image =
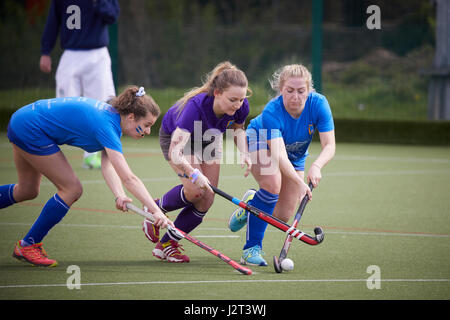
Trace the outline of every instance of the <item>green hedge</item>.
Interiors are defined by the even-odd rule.
[[[450,145],[450,121],[395,121],[373,120],[335,119],[335,126],[336,142],[380,143],[401,144],[434,145]],[[12,110],[0,110],[0,130],[6,132],[7,125],[10,117],[13,112]],[[152,135],[157,136],[162,117],[161,116],[152,129]],[[314,138],[318,140],[318,134]]]
[[[357,142],[380,143],[407,144],[430,145],[450,145],[450,121],[395,121],[373,120],[365,120],[335,119],[336,142]]]

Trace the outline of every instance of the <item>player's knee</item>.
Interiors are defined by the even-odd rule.
[[[205,195],[205,190],[193,185],[194,186],[186,187],[184,188],[184,192],[185,198],[189,201],[193,203],[197,203],[201,201],[203,201],[203,199]]]
[[[273,194],[279,194],[281,190],[281,181],[273,180],[269,181],[267,181],[260,183],[260,188],[261,188]]]
[[[39,194],[40,189],[39,186],[35,186],[33,187],[21,188],[19,187],[16,201],[22,201],[35,199]]]
[[[278,174],[268,175],[261,175],[257,176],[257,181],[260,188],[265,190],[273,194],[279,194],[281,190],[282,180],[281,175],[279,172]]]
[[[81,197],[83,192],[83,188],[81,182],[77,179],[71,183],[69,187],[65,190],[68,195],[69,200],[70,204],[69,205],[76,201]]]
[[[74,189],[74,202],[76,201],[82,196],[83,192],[83,188],[80,182],[78,180],[78,184]]]
[[[196,207],[201,211],[205,212],[209,210],[212,205],[214,201],[214,194],[212,194],[209,192],[204,191],[203,197],[202,197],[198,203],[196,203]]]

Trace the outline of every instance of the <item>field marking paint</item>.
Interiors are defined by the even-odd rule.
[[[359,177],[360,176],[376,176],[383,175],[387,176],[406,175],[412,175],[435,174],[450,174],[450,169],[446,170],[435,170],[431,169],[429,170],[395,170],[389,171],[391,170],[381,171],[363,171],[341,172],[330,172],[325,175],[328,176],[339,176],[337,177],[343,176],[348,177],[355,176]]]
[[[337,154],[333,159],[340,160],[370,161],[391,161],[395,162],[399,161],[418,162],[435,162],[450,163],[450,159],[445,158],[441,158],[411,157],[405,157],[397,156],[399,157],[390,156],[392,157],[382,156],[367,156],[353,155]],[[153,148],[131,147],[124,146],[122,150],[126,153],[155,153],[162,154],[161,148]],[[79,148],[67,145],[60,146],[61,150],[66,151],[73,151],[78,152]],[[0,142],[0,148],[10,149],[12,145],[8,142]],[[314,153],[310,153],[310,157],[316,157],[319,155]],[[234,151],[229,151],[225,150],[225,152],[232,153]]]
[[[388,232],[351,232],[329,231],[324,231],[324,233],[329,234],[353,235],[364,235],[377,236],[381,235],[386,236],[399,236],[420,237],[430,237],[437,238],[441,237],[446,238],[450,238],[450,234],[439,234],[417,233],[410,233]]]
[[[69,224],[61,223],[57,225],[63,227],[64,227],[95,228],[108,228],[127,229],[131,229],[135,230],[140,229],[142,228],[138,226],[111,225],[81,224]],[[197,238],[240,238],[240,236],[238,235],[198,235],[194,233],[193,235]],[[4,223],[0,222],[0,226],[4,225],[7,226],[25,226],[29,227],[33,224],[29,223],[16,223],[6,222]],[[220,229],[224,231],[228,231],[228,229]],[[207,229],[202,229],[199,231],[205,230]]]
[[[326,234],[353,235],[376,236],[392,236],[415,237],[447,238],[450,238],[450,234],[442,233],[414,232],[404,231],[384,230],[361,228],[350,228],[328,227],[324,226],[323,228]],[[86,228],[99,228],[122,229],[139,229],[142,227],[136,226],[113,225],[103,224],[84,224],[60,223],[57,225],[63,227]],[[193,234],[193,236],[200,238],[208,238],[206,237],[215,238],[240,238],[236,235],[197,235]],[[0,226],[23,226],[30,227],[33,223],[17,222],[0,222]],[[230,231],[226,228],[199,228],[198,231]],[[82,210],[93,211],[93,209],[82,208],[77,210]],[[268,230],[265,232],[280,232],[276,230]],[[339,231],[339,229],[349,229],[346,231]],[[314,227],[305,225],[304,227]],[[329,230],[331,229],[336,229],[337,231]],[[76,208],[71,208],[76,210]],[[115,211],[110,211],[115,213]]]
[[[198,235],[194,234],[192,235],[196,238],[240,238],[240,236],[232,235],[228,235],[230,236],[226,235]]]
[[[334,160],[342,160],[346,161],[350,160],[355,161],[376,161],[399,162],[415,162],[422,163],[420,162],[431,163],[450,163],[450,159],[446,158],[442,158],[410,157],[405,157],[397,156],[399,157],[375,156],[347,155],[342,155],[338,154],[334,156]],[[150,155],[158,154],[162,155],[162,151],[158,148],[150,148],[128,147],[124,147],[123,151],[126,153],[140,153],[144,154],[146,153]],[[234,149],[230,151],[225,149],[224,155],[229,154],[234,154],[235,150]],[[68,149],[78,150],[79,149],[74,147],[68,146],[64,146]],[[313,153],[309,155],[314,158],[319,155]]]
[[[326,175],[328,177],[349,177],[372,176],[378,176],[383,175],[387,176],[408,175],[415,175],[438,174],[450,174],[450,169],[438,170],[430,169],[428,170],[412,170],[372,171],[362,171],[340,172],[327,172]],[[175,176],[171,177],[164,177],[142,178],[140,179],[144,182],[164,182],[177,181],[179,178]],[[82,185],[97,184],[103,184],[106,182],[102,179],[95,180],[81,180]],[[220,179],[229,180],[239,180],[244,177],[241,175],[229,175],[227,176],[221,176]],[[46,181],[42,181],[41,186],[53,186],[52,182]]]
[[[377,236],[381,235],[386,236],[420,237],[443,238],[450,238],[450,234],[441,234],[421,232],[391,231],[392,230],[373,230],[353,228],[349,228],[349,231],[333,231],[328,229],[340,229],[337,227],[327,227],[323,227],[325,234],[352,235]],[[64,227],[95,228],[138,229],[142,228],[139,226],[115,225],[87,224],[81,224],[59,223],[58,226]],[[238,238],[241,236],[235,235],[199,235],[193,234],[193,236],[200,238]],[[0,222],[0,226],[24,226],[29,227],[33,224],[31,223]],[[229,231],[229,229],[223,228],[199,228],[198,231]],[[265,232],[280,232],[276,230],[268,230]],[[313,226],[304,226],[308,228]],[[342,229],[346,229],[344,226]]]
[[[430,157],[431,158],[421,157],[381,156],[353,155],[337,154],[333,159],[336,161],[381,161],[390,162],[413,163],[425,163],[446,164],[450,164],[450,159],[446,158]],[[124,146],[123,151],[131,158],[142,157],[149,156],[147,157],[162,156],[162,151],[158,148],[151,148],[129,147]],[[79,148],[66,145],[59,146],[65,152],[73,151],[78,152]],[[237,152],[234,150],[227,150],[225,149],[223,154],[225,159],[227,159],[228,155],[233,155]],[[13,163],[12,157],[0,157],[0,162],[9,162]],[[5,148],[10,149],[11,147],[9,142],[0,143],[0,148]],[[310,157],[317,157],[317,154],[311,153]],[[68,156],[68,158],[75,158],[75,156]],[[80,155],[76,155],[77,159],[81,157]]]
[[[362,156],[356,155],[352,156],[348,155],[336,155],[332,160],[357,161],[376,161],[399,162],[403,162],[401,163],[407,162],[420,163],[424,162],[425,163],[450,163],[450,159],[442,158],[426,158],[404,157],[391,157],[369,156]],[[318,155],[309,154],[313,157]]]
[[[116,282],[94,283],[80,283],[80,286],[112,286],[135,285],[169,285],[192,284],[207,284],[230,283],[244,284],[246,285],[252,283],[327,283],[341,283],[362,282],[366,283],[368,279],[279,279],[277,280],[261,279],[259,280],[214,280],[192,281],[153,281],[131,282]],[[11,285],[6,285],[0,286],[0,289],[25,288],[63,287],[67,287],[66,283],[62,284],[33,284]],[[450,279],[380,279],[381,282],[405,282],[409,283],[450,282]]]

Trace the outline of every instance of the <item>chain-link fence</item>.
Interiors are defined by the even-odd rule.
[[[203,75],[220,61],[229,60],[246,72],[257,97],[261,97],[256,104],[262,104],[270,92],[267,79],[282,64],[297,62],[312,68],[312,0],[270,0],[226,1],[216,0],[119,0],[121,8],[119,21],[111,37],[113,64],[119,87],[129,84],[138,84],[157,90],[180,87],[180,95],[187,88],[199,85]],[[420,70],[431,66],[433,61],[435,36],[435,7],[431,1],[421,0],[345,0],[341,1],[323,0],[322,47],[322,92],[328,97],[336,118],[395,119],[427,119],[427,76],[420,76]],[[44,97],[54,92],[54,74],[44,74],[39,71],[40,43],[50,0],[23,1],[5,0],[0,3],[0,89],[2,97],[12,97],[19,90],[31,89],[35,92],[44,92]],[[58,43],[52,53],[55,69],[62,51]],[[375,11],[367,11],[372,4],[379,8],[379,17],[374,16]],[[1,108],[12,107],[3,98]],[[377,17],[380,28],[370,28],[374,24]],[[21,103],[21,99],[13,99],[14,103]],[[256,112],[262,106],[255,106]]]

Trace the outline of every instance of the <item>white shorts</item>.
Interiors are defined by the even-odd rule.
[[[99,100],[106,101],[111,97],[115,96],[115,91],[111,67],[111,61],[107,46],[101,48],[86,50],[65,50],[60,59],[56,74],[56,97],[82,96]]]

